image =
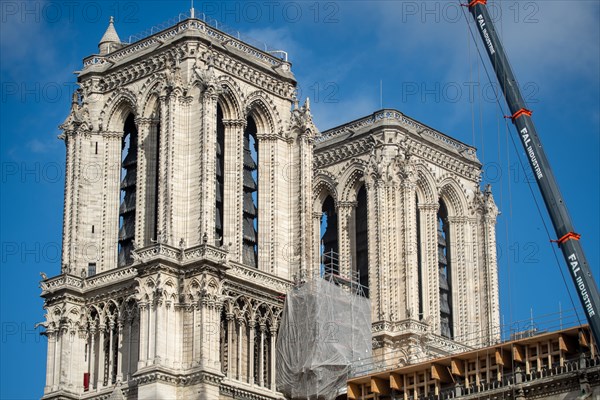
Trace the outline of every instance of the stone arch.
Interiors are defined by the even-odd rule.
[[[338,200],[337,184],[334,176],[322,170],[314,179],[313,192],[314,197],[313,204],[313,210],[316,212],[320,212],[324,201],[330,195],[336,203]]]
[[[214,296],[218,295],[220,292],[220,285],[218,281],[214,277],[210,277],[207,282],[206,281],[205,287],[208,293]]]
[[[141,99],[140,104],[140,116],[146,118],[153,117],[153,113],[158,109],[159,102],[159,98],[163,89],[162,77],[156,77],[156,78],[148,80],[144,85],[138,92],[138,97]]]
[[[135,295],[130,295],[121,302],[120,311],[121,318],[125,318],[132,317],[137,313],[138,303],[137,305],[137,300]]]
[[[262,134],[277,134],[281,125],[281,119],[280,119],[276,108],[272,100],[265,95],[262,91],[254,91],[248,97],[246,103],[244,119],[248,117],[252,117],[256,124],[259,135]]]
[[[105,304],[103,308],[103,313],[105,314],[105,318],[109,318],[112,316],[116,318],[118,318],[120,314],[120,307],[119,303],[115,300],[113,299],[109,299]]]
[[[238,318],[244,318],[248,317],[250,311],[251,305],[252,307],[251,302],[246,296],[242,295],[241,295],[237,297],[233,303],[234,305],[234,312]]]
[[[227,298],[223,301],[223,305],[222,310],[226,315],[229,314],[233,314],[234,312],[234,303],[232,299],[231,298]]]
[[[448,210],[448,216],[464,216],[468,208],[467,199],[458,183],[454,180],[450,178],[446,178],[439,184],[439,198],[443,200]]]
[[[358,192],[361,186],[365,184],[366,168],[366,163],[361,160],[356,160],[345,169],[342,174],[339,185],[341,188],[340,201],[355,201]]]
[[[218,85],[223,89],[225,89],[219,96],[217,101],[223,112],[223,117],[225,120],[230,119],[241,119],[243,116],[242,105],[244,101],[244,96],[242,90],[232,78],[227,76],[222,76],[219,78]]]
[[[72,306],[64,315],[64,320],[66,320],[67,324],[71,330],[72,329],[80,326],[82,318],[82,314],[77,306]]]
[[[437,202],[438,196],[435,180],[433,176],[429,170],[423,165],[417,165],[416,170],[417,179],[416,184],[416,192],[420,203],[425,204],[433,204]]]
[[[168,300],[175,301],[177,297],[177,286],[173,279],[171,277],[167,278],[162,286],[164,290],[162,292],[164,299],[164,300]]]
[[[96,305],[92,305],[88,306],[88,322],[90,326],[99,326],[104,320],[103,314],[101,308],[100,308]]]
[[[101,126],[103,121],[106,121],[106,125],[102,127],[109,132],[121,132],[126,119],[131,112],[135,116],[139,115],[138,103],[137,98],[133,92],[128,89],[122,88],[113,93],[108,100],[101,114]]]

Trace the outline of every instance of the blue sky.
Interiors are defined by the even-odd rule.
[[[517,158],[524,153],[511,145],[512,126],[507,129],[457,2],[441,1],[326,1],[314,2],[258,1],[254,2],[196,2],[197,9],[246,34],[288,52],[303,96],[310,96],[316,124],[322,130],[369,114],[380,108],[380,81],[384,107],[394,108],[460,140],[476,146],[484,166],[484,182],[491,182],[501,213],[497,226],[502,319],[506,323],[545,314],[572,307],[550,244]],[[40,398],[44,387],[46,342],[34,329],[34,324],[44,319],[38,284],[41,270],[52,276],[59,272],[63,197],[64,151],[57,127],[69,112],[70,96],[75,87],[73,71],[80,69],[82,58],[94,52],[112,14],[121,40],[189,10],[188,1],[107,1],[97,2],[1,2],[0,11],[1,113],[0,117],[1,197],[1,330],[0,399]],[[596,278],[600,277],[600,200],[600,3],[596,1],[489,1],[497,25],[570,210]],[[569,290],[573,287],[565,270]]]

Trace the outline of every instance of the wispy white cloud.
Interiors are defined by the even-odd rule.
[[[33,153],[41,154],[46,153],[57,148],[58,146],[58,142],[55,138],[48,140],[42,140],[35,138],[29,141],[28,141],[26,145],[27,149]]]
[[[282,50],[291,55],[296,54],[300,54],[304,51],[301,46],[293,37],[292,33],[288,27],[279,27],[275,28],[269,27],[267,28],[256,28],[243,32],[249,37],[265,44],[271,50]]]

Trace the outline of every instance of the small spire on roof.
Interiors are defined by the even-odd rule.
[[[121,42],[119,37],[114,26],[114,18],[115,17],[111,16],[109,21],[109,25],[98,45],[99,46],[100,54],[107,54],[121,47]]]

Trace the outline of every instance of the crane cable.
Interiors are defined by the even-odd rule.
[[[503,115],[508,115],[504,110],[500,102],[498,93],[492,82],[489,72],[485,63],[478,44],[476,40],[463,7],[461,9],[478,54],[489,82],[492,87],[495,96],[496,102],[500,109]],[[579,314],[574,302],[558,258],[555,247],[551,246],[553,252],[557,267],[560,273],[568,295],[575,312],[579,325],[582,325]],[[528,179],[525,179],[526,182],[545,230],[549,240],[552,241],[552,236],[550,233],[539,204],[532,187]],[[517,155],[517,158],[525,177],[526,175],[526,170],[522,161],[522,159],[513,136],[508,126],[508,123],[505,118],[505,123],[507,131]]]

